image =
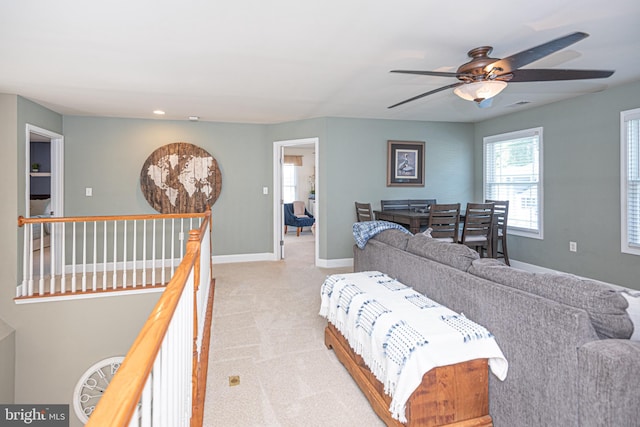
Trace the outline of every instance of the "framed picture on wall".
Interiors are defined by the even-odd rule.
[[[421,141],[394,141],[388,140],[388,147],[387,186],[425,186],[424,171],[425,149],[425,142]]]

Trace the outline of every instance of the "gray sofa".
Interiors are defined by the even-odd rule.
[[[440,303],[484,326],[493,333],[509,363],[508,377],[502,382],[491,374],[489,388],[490,412],[496,427],[542,426],[640,426],[640,342],[628,340],[633,331],[633,323],[626,312],[627,301],[617,290],[604,284],[570,275],[531,273],[509,267],[494,259],[480,259],[476,252],[463,245],[440,242],[420,234],[414,236],[392,228],[370,238],[362,250],[354,245],[354,271],[376,270],[386,273]]]

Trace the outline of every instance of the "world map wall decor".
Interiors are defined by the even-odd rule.
[[[184,142],[178,142],[165,145],[155,150],[147,159],[143,165],[140,175],[140,184],[143,195],[149,204],[157,211],[164,214],[171,213],[199,213],[204,211],[215,203],[220,193],[222,185],[221,173],[215,158],[205,150],[195,145]]]

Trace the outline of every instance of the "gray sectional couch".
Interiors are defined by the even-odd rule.
[[[509,267],[494,259],[479,259],[478,254],[466,246],[436,241],[420,234],[414,236],[395,229],[389,229],[370,238],[362,250],[354,245],[354,271],[376,270],[386,273],[440,303],[484,326],[493,333],[509,363],[508,377],[502,382],[491,374],[489,388],[490,412],[496,427],[542,426],[605,426],[609,427],[640,426],[640,342],[628,340],[633,331],[633,324],[626,311],[627,301],[617,290],[604,284],[570,275],[531,273]]]

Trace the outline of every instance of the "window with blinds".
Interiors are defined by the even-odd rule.
[[[640,255],[640,108],[621,112],[621,219],[621,251],[625,253]]]
[[[296,172],[294,164],[284,164],[282,169],[283,175],[283,203],[290,203],[296,200],[296,187],[297,185]]]
[[[494,200],[509,200],[508,232],[512,234],[543,239],[542,174],[542,128],[534,128],[510,133],[485,137],[483,141],[484,151],[484,198]]]

